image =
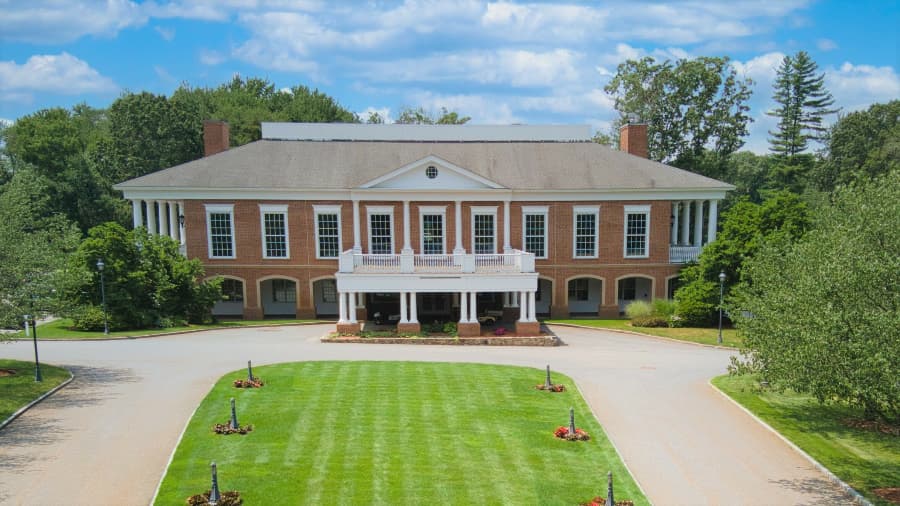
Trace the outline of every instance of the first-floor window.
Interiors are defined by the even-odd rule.
[[[625,211],[625,257],[644,257],[648,256],[649,229],[649,219],[650,211],[649,206],[626,206]]]
[[[586,278],[578,278],[580,279],[570,280],[568,287],[568,296],[570,300],[587,301],[589,292],[589,280]]]
[[[337,258],[340,251],[340,241],[339,214],[336,212],[321,212],[316,214],[317,238],[318,242],[317,247],[318,258]]]
[[[235,258],[234,234],[233,206],[229,205],[207,205],[208,242],[210,258]]]
[[[422,246],[423,254],[444,254],[443,222],[443,215],[439,214],[423,214],[422,219]]]
[[[272,289],[272,297],[274,302],[296,302],[296,295],[295,284],[293,281],[284,279],[273,279],[271,283]]]
[[[333,280],[327,280],[322,283],[321,296],[322,302],[327,303],[333,303],[337,302],[337,297],[336,282]]]
[[[635,300],[636,296],[636,278],[627,278],[622,280],[621,281],[621,300]]]
[[[221,288],[223,297],[223,301],[230,302],[243,302],[243,283],[242,281],[229,278],[225,278],[222,283]]]
[[[536,258],[547,258],[546,242],[547,228],[547,216],[546,212],[539,212],[530,213],[526,212],[524,215],[524,248],[526,252],[533,253]]]
[[[263,212],[262,218],[263,222],[264,254],[264,258],[288,258],[287,230],[287,218],[285,212]]]

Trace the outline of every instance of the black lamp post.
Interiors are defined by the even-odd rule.
[[[718,344],[723,344],[722,331],[723,307],[723,298],[724,282],[726,278],[724,271],[721,271],[718,276],[720,283],[720,297],[719,310],[718,333]]]
[[[101,282],[101,289],[102,305],[104,316],[104,336],[109,334],[107,310],[105,295],[105,288],[104,269],[105,265],[102,259],[98,259],[96,265],[100,274]]]
[[[42,382],[42,376],[40,368],[38,353],[37,341],[36,322],[35,318],[31,315],[24,315],[25,324],[26,326],[31,325],[31,328],[34,346],[35,362],[35,382]]]

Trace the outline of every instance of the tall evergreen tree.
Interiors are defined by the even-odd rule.
[[[824,116],[837,112],[839,108],[832,108],[834,100],[824,83],[824,73],[816,75],[819,65],[804,51],[800,51],[794,56],[785,56],[777,72],[773,97],[779,106],[766,114],[779,118],[777,130],[769,132],[770,150],[776,154],[790,159],[808,149],[808,141],[824,141],[828,130],[822,123]]]

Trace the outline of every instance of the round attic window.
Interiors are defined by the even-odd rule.
[[[436,178],[438,174],[438,169],[434,166],[428,166],[426,169],[425,173],[428,178],[432,179]]]

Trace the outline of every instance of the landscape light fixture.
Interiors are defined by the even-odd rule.
[[[105,265],[102,259],[98,259],[96,265],[98,270],[100,274],[101,288],[102,305],[104,317],[104,335],[109,335],[107,308],[105,294],[105,288],[104,269]]]
[[[722,331],[723,309],[723,294],[724,282],[726,278],[724,271],[721,271],[718,276],[720,283],[720,293],[719,310],[718,333],[718,344],[723,344]]]

